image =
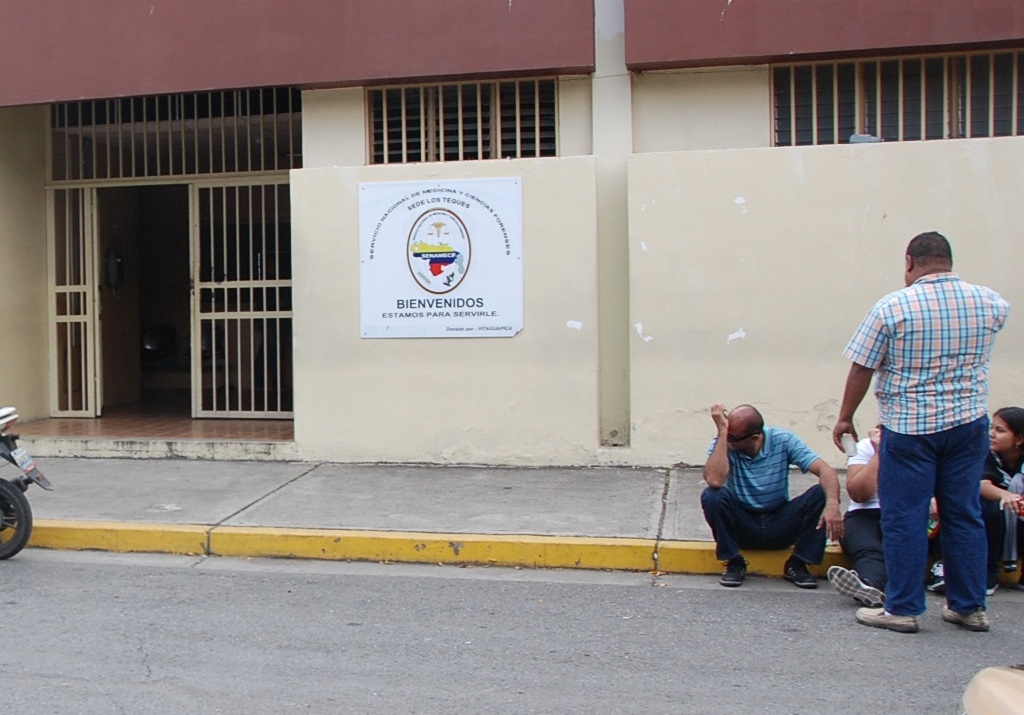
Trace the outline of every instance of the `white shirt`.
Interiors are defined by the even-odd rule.
[[[848,458],[847,468],[854,465],[866,465],[874,455],[875,451],[870,439],[866,438],[861,440],[857,444],[857,450],[855,455]],[[869,501],[859,502],[851,500],[849,505],[847,511],[852,511],[871,508],[878,509],[880,505],[876,490],[875,494]]]

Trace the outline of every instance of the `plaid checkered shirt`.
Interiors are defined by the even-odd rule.
[[[886,295],[869,312],[844,350],[844,356],[858,364],[876,371],[875,392],[881,424],[893,431],[905,434],[931,434],[973,421],[987,414],[988,371],[996,334],[1003,328],[1010,306],[996,291],[962,281],[955,273],[944,272],[921,277],[910,286]]]

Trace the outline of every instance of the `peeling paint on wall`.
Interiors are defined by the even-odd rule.
[[[838,399],[831,399],[814,406],[815,420],[817,431],[830,435],[834,424],[838,419],[838,414],[840,406]]]
[[[746,215],[748,211],[747,207],[745,206],[746,200],[744,196],[739,196],[734,199],[734,203],[740,207],[741,213],[742,215]]]
[[[581,330],[583,327],[583,323],[580,321],[570,320],[565,324],[568,328],[576,330]]]
[[[644,335],[643,330],[643,326],[642,322],[637,322],[634,326],[638,335],[639,335],[644,342],[649,342],[654,339],[652,336]]]
[[[736,331],[732,333],[727,336],[727,344],[731,343],[735,340],[740,340],[745,339],[746,335],[745,331],[741,328]]]

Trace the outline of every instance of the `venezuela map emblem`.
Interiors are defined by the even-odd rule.
[[[410,231],[407,244],[407,261],[412,276],[423,289],[434,294],[444,294],[456,289],[465,278],[470,265],[471,245],[469,234],[463,221],[453,212],[447,209],[437,208],[423,213],[414,223]]]

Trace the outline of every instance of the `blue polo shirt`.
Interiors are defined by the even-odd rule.
[[[760,452],[754,458],[730,448],[728,452],[730,471],[726,484],[746,506],[755,511],[771,511],[783,506],[789,499],[789,467],[794,464],[805,474],[819,456],[808,448],[802,440],[788,430],[772,427],[764,427],[764,443]],[[708,450],[709,457],[717,441],[717,437],[711,441]]]

